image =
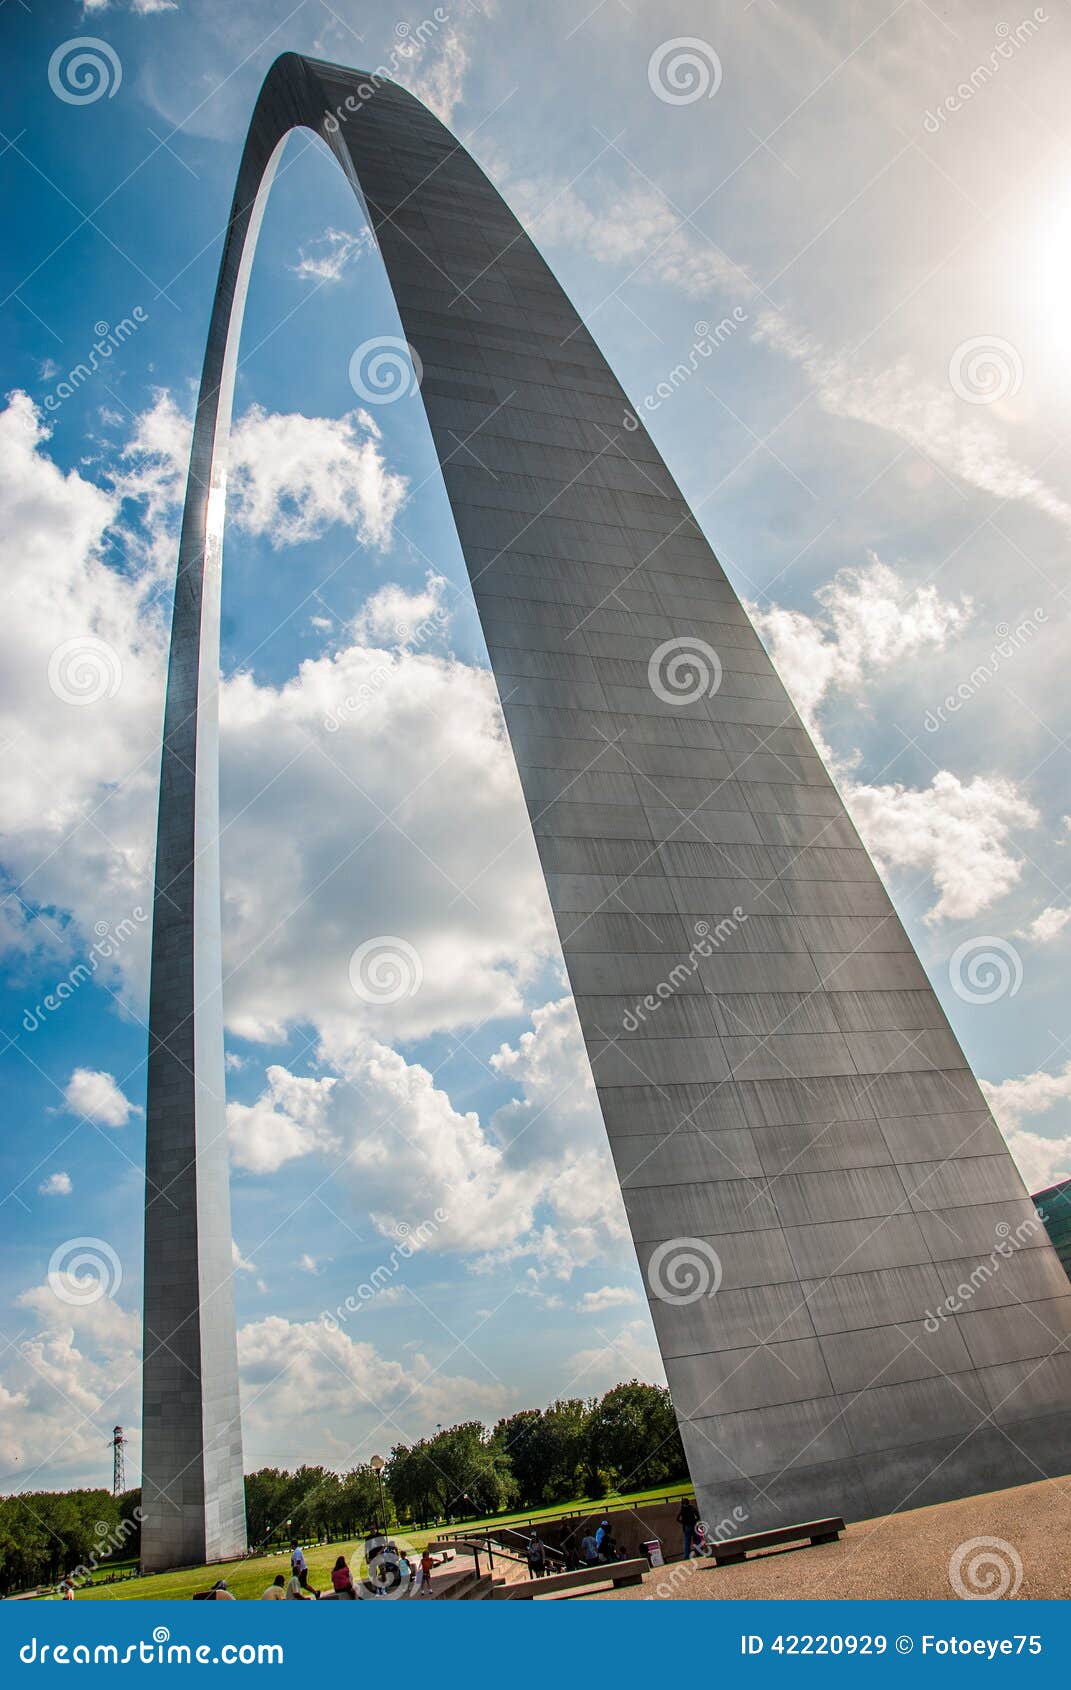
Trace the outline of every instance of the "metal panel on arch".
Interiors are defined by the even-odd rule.
[[[409,93],[361,74],[286,54],[267,75],[243,155],[209,332],[180,552],[164,734],[152,971],[147,1176],[143,1559],[149,1568],[226,1556],[245,1546],[230,1246],[220,995],[217,684],[222,507],[234,353],[255,233],[274,156],[294,126],[319,132],[341,163],[371,218],[407,337],[423,363],[422,393],[498,685],[701,1510],[712,1523],[741,1506],[754,1527],[833,1513],[857,1517],[1061,1472],[1071,1466],[1071,1289],[904,930],[835,790],[741,605],[644,428],[624,425],[629,402],[547,265],[465,148]],[[719,686],[651,685],[653,653],[694,640],[718,655]]]

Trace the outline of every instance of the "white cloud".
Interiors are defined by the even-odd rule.
[[[386,583],[368,598],[351,625],[352,636],[363,643],[379,646],[404,646],[414,642],[420,646],[449,620],[445,600],[449,584],[445,578],[429,570],[423,590],[411,592],[395,583]]]
[[[313,1275],[319,1275],[323,1270],[323,1264],[317,1259],[308,1253],[303,1253],[298,1260],[296,1265],[300,1271]]]
[[[1012,833],[1016,827],[1033,828],[1041,821],[1038,811],[1010,779],[978,776],[965,783],[949,771],[939,771],[925,790],[908,789],[900,784],[874,785],[853,782],[841,783],[845,800],[865,842],[883,871],[896,868],[926,871],[931,877],[940,896],[924,919],[928,922],[971,919],[1007,893],[1021,879],[1022,861],[1014,852]]]
[[[403,501],[407,484],[405,477],[387,470],[379,443],[379,430],[367,412],[357,409],[338,419],[306,417],[300,414],[269,413],[254,404],[238,422],[232,437],[228,491],[236,524],[250,533],[267,536],[276,549],[316,538],[337,522],[349,528],[362,545],[389,546],[394,519]]]
[[[639,1300],[635,1288],[622,1286],[604,1286],[596,1290],[590,1290],[583,1295],[577,1305],[581,1313],[600,1313],[611,1308],[634,1304]]]
[[[39,1193],[43,1195],[68,1195],[72,1193],[73,1187],[70,1176],[66,1171],[60,1170],[52,1174],[38,1186]]]
[[[265,1460],[281,1464],[329,1460],[332,1467],[348,1466],[397,1441],[410,1442],[433,1431],[436,1423],[474,1417],[492,1420],[511,1406],[511,1391],[488,1374],[478,1380],[439,1371],[418,1351],[405,1366],[380,1354],[371,1344],[352,1338],[343,1326],[316,1321],[292,1322],[277,1315],[243,1326],[238,1336],[243,1395],[243,1419],[249,1465]]]
[[[581,188],[542,176],[514,176],[499,157],[490,157],[490,166],[515,212],[538,245],[574,247],[599,262],[627,269],[643,280],[662,282],[695,299],[714,291],[741,298],[753,298],[758,292],[747,273],[711,241],[696,234],[652,184],[631,183],[625,187],[605,174],[586,172]]]
[[[233,1101],[226,1108],[232,1160],[236,1166],[258,1174],[274,1173],[287,1162],[319,1151],[336,1152],[340,1143],[327,1125],[331,1094],[337,1079],[327,1077],[319,1079],[292,1075],[281,1065],[272,1065],[266,1070],[267,1089],[252,1106]]]
[[[1071,1174],[1071,1134],[1057,1132],[1050,1135],[1025,1128],[1024,1121],[1059,1110],[1054,1122],[1058,1129],[1066,1120],[1066,1107],[1071,1097],[1071,1066],[1070,1062],[1055,1074],[1043,1070],[998,1082],[980,1081],[982,1089],[1029,1189],[1035,1191],[1046,1188]]]
[[[123,1309],[109,1296],[85,1305],[64,1301],[48,1283],[25,1290],[14,1301],[35,1316],[37,1328],[4,1354],[0,1382],[0,1464],[7,1473],[17,1468],[20,1489],[46,1488],[48,1483],[78,1483],[87,1475],[102,1474],[106,1430],[117,1422],[134,1428],[132,1457],[136,1460],[140,1389],[140,1318],[136,1311]]]
[[[141,1113],[141,1109],[129,1101],[119,1088],[112,1074],[78,1067],[72,1074],[64,1093],[64,1102],[69,1112],[82,1116],[98,1124],[116,1128],[125,1126],[131,1115]]]
[[[411,63],[404,57],[391,69],[394,78],[408,88],[446,124],[450,123],[456,108],[464,99],[464,82],[470,59],[465,29],[456,25],[434,39],[427,61],[422,56]]]
[[[639,1318],[628,1323],[612,1334],[599,1333],[601,1342],[576,1352],[564,1365],[571,1376],[562,1388],[562,1395],[594,1395],[603,1393],[617,1383],[634,1377],[649,1383],[666,1384],[665,1371],[649,1319]]]
[[[1018,930],[1017,937],[1035,941],[1040,944],[1048,944],[1057,938],[1071,919],[1071,909],[1051,906],[1046,907],[1035,916],[1026,928]]]
[[[823,609],[819,617],[774,605],[767,609],[751,603],[748,610],[798,710],[808,722],[833,690],[858,693],[876,671],[891,670],[921,652],[942,650],[971,617],[970,599],[957,602],[943,599],[934,585],[912,586],[872,554],[867,567],[844,568],[814,594]]]
[[[515,1262],[533,1263],[534,1285],[549,1276],[567,1280],[579,1266],[625,1256],[626,1220],[571,1000],[567,998],[534,1011],[532,1031],[491,1058],[496,1071],[516,1084],[517,1097],[497,1111],[486,1127],[474,1111],[459,1112],[428,1070],[385,1044],[321,1046],[320,1057],[338,1071],[319,1080],[297,1078],[278,1067],[269,1068],[269,1088],[253,1107],[232,1105],[229,1111],[235,1158],[240,1165],[263,1173],[281,1165],[280,1149],[289,1157],[326,1152],[334,1159],[333,1181],[346,1183],[385,1239],[407,1238],[424,1250],[462,1254],[476,1272],[488,1272]]]
[[[1044,1113],[1056,1106],[1071,1099],[1071,1061],[1055,1074],[1043,1070],[998,1082],[981,1081],[982,1087],[998,1121],[1004,1129],[1019,1127],[1025,1118]]]
[[[330,227],[321,236],[299,248],[299,262],[290,269],[301,278],[326,283],[339,281],[355,261],[373,246],[370,230],[365,229],[356,234]]]
[[[296,1022],[317,1026],[335,1047],[384,1034],[395,1040],[521,1011],[523,988],[557,944],[491,677],[486,672],[421,649],[387,651],[371,642],[392,620],[441,610],[444,588],[434,574],[416,594],[384,584],[349,643],[302,666],[297,676],[275,688],[238,675],[223,688],[224,889],[230,1026],[257,1039],[276,1037]],[[4,943],[44,953],[48,987],[107,930],[141,910],[132,937],[94,970],[94,984],[125,989],[138,1010],[144,1008],[165,635],[153,592],[173,567],[175,499],[181,494],[189,425],[169,397],[160,394],[132,429],[111,493],[56,467],[47,456],[46,435],[25,395],[0,410],[0,580],[20,615],[0,617],[0,737],[11,742],[0,772],[3,861],[47,919],[31,921],[4,909]],[[360,424],[253,415],[237,461],[253,463],[261,430],[268,455],[236,502],[251,528],[280,518],[280,533],[315,529],[332,514],[376,527],[384,508],[336,485],[334,452],[379,450]],[[398,934],[420,951],[424,980],[418,995],[392,1006],[360,1000],[349,982],[349,959],[358,945],[383,933]],[[57,695],[47,680],[56,644],[87,637],[113,653],[119,689],[83,706]],[[103,561],[109,530],[117,524],[125,548],[130,514],[143,518],[145,544],[120,572]],[[310,428],[325,450],[301,455]],[[279,517],[291,487],[294,507]],[[396,487],[387,471],[376,485]]]
[[[1040,509],[1066,528],[1071,526],[1071,505],[1013,456],[994,422],[957,398],[950,384],[942,388],[919,376],[907,357],[881,369],[863,364],[856,356],[827,351],[817,340],[793,326],[781,312],[765,312],[757,322],[756,337],[800,365],[814,387],[820,404],[828,413],[890,431],[957,478],[1002,500],[1017,499]]]

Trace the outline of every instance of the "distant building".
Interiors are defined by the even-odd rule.
[[[1035,1194],[1033,1200],[1044,1223],[1052,1244],[1067,1274],[1071,1279],[1071,1177]]]

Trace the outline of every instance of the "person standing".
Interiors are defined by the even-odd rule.
[[[434,1559],[430,1547],[426,1546],[421,1557],[422,1587],[422,1594],[432,1595],[432,1573],[434,1565]]]
[[[318,1598],[320,1592],[309,1585],[309,1580],[307,1563],[302,1546],[294,1539],[291,1544],[291,1558],[292,1574],[297,1578],[302,1589],[314,1598]]]
[[[544,1576],[546,1569],[546,1557],[545,1550],[536,1530],[533,1528],[526,1546],[526,1557],[530,1579],[538,1579]]]
[[[691,1498],[684,1498],[676,1518],[682,1529],[683,1545],[683,1559],[690,1559],[696,1546],[697,1530],[700,1524],[700,1518],[694,1502]]]

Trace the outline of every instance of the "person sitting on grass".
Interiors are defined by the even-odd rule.
[[[224,1579],[219,1579],[209,1591],[195,1593],[192,1600],[237,1600],[229,1590]]]
[[[309,1601],[317,1599],[317,1595],[303,1590],[298,1576],[294,1573],[286,1584],[284,1595],[286,1600],[298,1600]]]
[[[272,1583],[262,1594],[261,1600],[281,1600],[286,1598],[286,1582],[285,1575],[281,1573],[276,1575]]]
[[[351,1572],[348,1566],[344,1555],[340,1555],[337,1559],[331,1576],[333,1589],[337,1599],[356,1599],[356,1593]]]

